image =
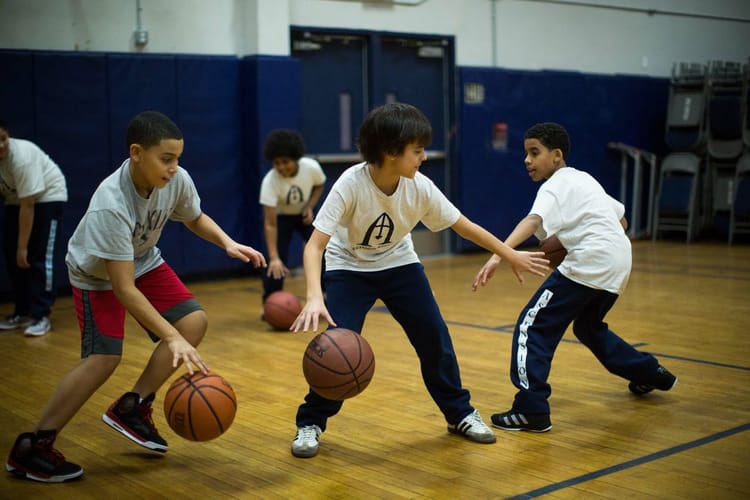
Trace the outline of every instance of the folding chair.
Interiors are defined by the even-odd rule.
[[[701,161],[696,154],[685,152],[678,152],[667,155],[662,162],[658,191],[654,205],[655,209],[652,238],[655,242],[660,231],[685,231],[688,244],[693,240],[696,224],[697,200],[700,166]]]
[[[741,157],[737,164],[734,185],[734,196],[730,211],[729,230],[729,244],[733,244],[734,234],[750,234],[750,151]]]
[[[695,63],[682,63],[673,65],[670,86],[665,135],[667,145],[673,151],[695,151],[703,147],[705,142],[705,112],[707,75],[706,65]]]
[[[743,72],[740,63],[715,61],[709,65],[707,125],[707,162],[708,178],[707,195],[711,196],[711,220],[717,211],[730,211],[732,192],[731,186],[734,176],[737,162],[744,149],[743,138],[743,123],[744,97]]]

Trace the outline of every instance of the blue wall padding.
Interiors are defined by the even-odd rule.
[[[242,59],[243,86],[241,99],[243,112],[246,147],[248,161],[245,184],[255,188],[245,193],[245,206],[246,214],[260,230],[259,235],[261,239],[253,240],[258,249],[266,253],[263,233],[262,209],[258,202],[261,179],[272,166],[263,156],[263,145],[266,137],[271,130],[281,128],[300,130],[301,109],[300,73],[298,60],[286,57],[270,56],[249,56]],[[302,261],[302,246],[297,238],[294,238],[287,265],[293,267],[301,266]]]
[[[528,212],[539,185],[530,180],[524,166],[523,136],[528,127],[538,122],[553,121],[565,126],[571,137],[572,147],[566,164],[589,172],[597,178],[611,195],[619,199],[620,154],[607,149],[608,142],[623,142],[658,154],[663,150],[664,120],[668,95],[668,80],[618,75],[610,76],[554,71],[530,71],[459,67],[461,98],[459,132],[459,163],[457,172],[460,194],[456,201],[465,215],[503,240]],[[478,83],[484,86],[484,102],[479,104],[463,103],[465,83]],[[493,150],[493,128],[495,123],[506,123],[508,127],[507,150]],[[458,250],[477,249],[471,242],[459,240]]]

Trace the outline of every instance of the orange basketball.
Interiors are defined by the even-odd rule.
[[[302,306],[297,296],[290,292],[282,290],[280,290],[270,294],[266,299],[263,306],[264,314],[264,318],[275,330],[288,330],[301,311]]]
[[[539,249],[545,253],[545,258],[550,261],[549,266],[551,268],[555,268],[559,266],[567,255],[567,251],[560,242],[556,235],[552,235],[539,242]]]
[[[375,365],[374,355],[369,344],[362,336],[351,330],[340,328],[333,328],[319,334],[310,341],[304,354],[303,361],[303,373],[312,390],[325,398],[333,400],[341,400],[353,397],[363,391],[370,383],[374,373]]]
[[[207,374],[197,372],[192,375],[186,373],[174,381],[167,391],[164,401],[164,413],[169,425],[177,434],[186,439],[194,441],[206,441],[216,438],[225,432],[233,422],[236,413],[237,405],[235,393],[227,381],[218,374],[211,372]]]

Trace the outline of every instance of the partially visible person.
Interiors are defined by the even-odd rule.
[[[555,234],[569,253],[557,269],[549,275],[520,313],[513,334],[510,377],[518,391],[509,410],[491,415],[493,427],[513,431],[547,432],[551,427],[549,398],[551,391],[548,379],[555,350],[572,321],[574,335],[588,348],[608,371],[629,381],[629,391],[640,396],[655,390],[669,391],[678,379],[657,361],[653,355],[637,350],[609,329],[605,317],[627,285],[632,266],[631,245],[625,231],[627,227],[623,204],[611,197],[591,175],[565,164],[571,144],[567,131],[559,123],[538,123],[527,130],[524,137],[525,167],[531,179],[536,182],[544,181],[527,216],[520,221],[504,242],[511,247],[516,247],[534,235],[540,240]],[[493,255],[477,274],[473,283],[474,290],[487,284],[501,260],[498,255]]]
[[[0,330],[10,330],[23,329],[26,336],[42,336],[51,330],[50,314],[56,299],[55,269],[61,259],[56,250],[59,248],[58,237],[65,204],[68,198],[66,179],[58,165],[37,145],[27,140],[11,137],[8,125],[0,119],[0,191],[5,201],[5,219],[3,241],[6,267],[11,285],[14,304],[13,312],[0,321]]]
[[[259,267],[266,266],[262,253],[231,239],[200,207],[200,199],[190,175],[178,163],[184,147],[182,132],[172,120],[159,112],[147,111],[134,116],[127,129],[126,140],[129,156],[119,168],[102,182],[93,194],[88,208],[70,239],[66,258],[81,335],[81,361],[63,377],[49,400],[34,430],[18,435],[6,463],[6,470],[16,475],[41,482],[60,482],[80,477],[84,469],[66,459],[53,445],[58,434],[95,392],[107,381],[121,361],[125,332],[125,316],[127,311],[157,344],[149,360],[131,389],[114,402],[101,417],[105,423],[134,442],[152,451],[167,452],[167,442],[159,435],[151,416],[155,393],[182,363],[191,374],[196,368],[207,374],[208,368],[196,349],[207,331],[207,316],[194,296],[165,261],[156,245],[168,220],[180,222],[196,235],[222,248],[228,256]]]
[[[264,144],[264,156],[274,166],[262,179],[259,202],[263,207],[264,229],[268,260],[268,267],[263,276],[263,303],[271,293],[283,289],[284,279],[289,272],[287,265],[292,239],[295,233],[306,243],[313,231],[314,209],[323,192],[326,177],[319,163],[315,160],[304,156],[304,141],[300,134],[293,130],[285,129],[277,129],[270,132]]]

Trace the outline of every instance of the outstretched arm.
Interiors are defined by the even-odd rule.
[[[217,223],[207,215],[203,213],[196,219],[184,223],[192,232],[204,239],[224,249],[229,256],[240,260],[246,263],[250,262],[256,267],[266,267],[266,261],[263,255],[259,252],[251,247],[237,243],[225,233]]]
[[[536,275],[544,276],[544,272],[548,270],[547,264],[550,262],[545,259],[543,252],[520,252],[515,250],[508,244],[504,243],[480,226],[472,222],[462,214],[458,220],[452,227],[459,235],[475,243],[492,252],[508,262],[520,283],[524,282],[522,272],[529,272]],[[520,240],[517,244],[524,240]]]
[[[319,321],[321,315],[328,321],[329,325],[336,326],[325,305],[321,282],[322,265],[323,253],[331,237],[315,228],[304,249],[303,262],[307,295],[305,306],[289,329],[296,332],[300,330],[306,331],[311,327],[313,332],[317,332]]]

